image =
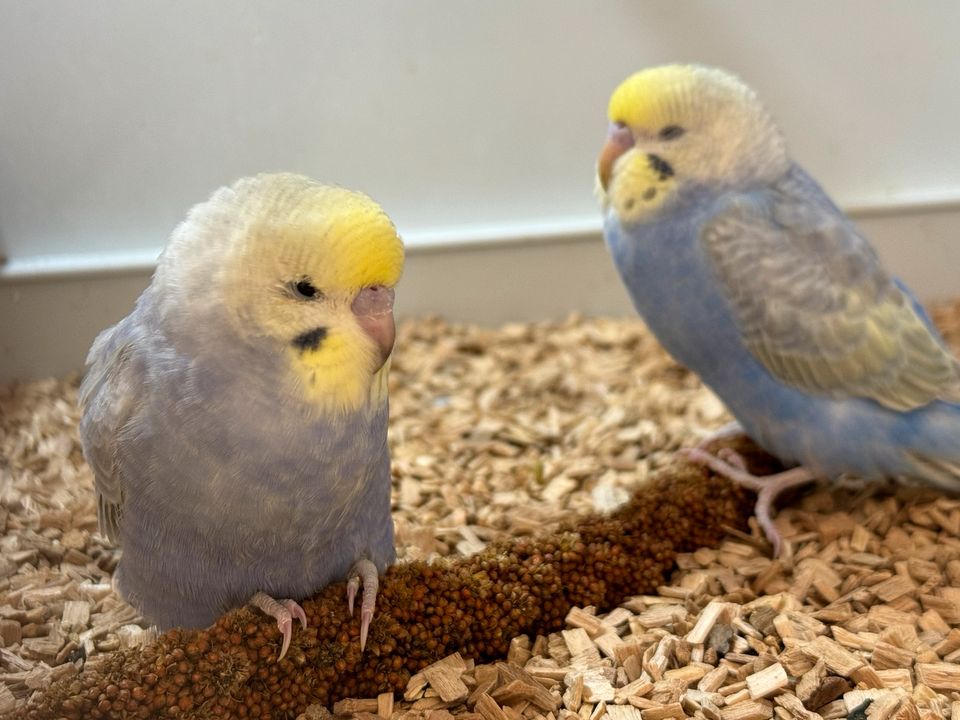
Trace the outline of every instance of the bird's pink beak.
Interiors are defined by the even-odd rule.
[[[375,343],[379,351],[379,361],[376,370],[380,369],[391,354],[395,339],[395,326],[393,314],[393,309],[395,296],[394,289],[380,285],[373,285],[363,289],[357,294],[352,303],[351,308],[360,326]]]
[[[598,158],[598,176],[602,187],[605,192],[608,188],[615,162],[621,155],[634,146],[634,138],[629,128],[624,123],[616,122],[610,125],[607,140]]]

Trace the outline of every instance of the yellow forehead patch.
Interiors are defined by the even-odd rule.
[[[612,94],[608,108],[609,119],[613,122],[621,122],[632,128],[640,128],[654,132],[667,125],[681,121],[684,111],[697,80],[698,67],[686,65],[669,65],[645,70],[635,73],[622,82]]]
[[[303,244],[311,279],[322,289],[353,289],[376,284],[392,286],[399,282],[404,262],[404,248],[392,222],[380,207],[366,195],[336,187],[321,187],[294,211],[284,232],[290,239]]]
[[[238,224],[238,246],[234,252],[242,266],[238,271],[243,275],[257,274],[275,281],[294,282],[308,277],[322,292],[351,293],[365,286],[379,284],[393,287],[403,273],[404,247],[392,222],[379,205],[363,193],[317,183],[303,176],[290,174],[274,174],[244,179],[237,184],[232,211],[240,214],[247,224]]]

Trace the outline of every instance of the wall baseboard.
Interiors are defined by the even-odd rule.
[[[493,325],[505,322],[558,318],[575,311],[590,315],[625,315],[633,312],[603,244],[597,221],[571,220],[560,223],[483,228],[460,233],[431,232],[408,238],[408,262],[398,293],[398,316],[440,315],[453,320]],[[82,368],[86,352],[96,334],[128,313],[152,275],[155,253],[146,251],[109,257],[67,256],[10,261],[0,273],[0,382],[57,375]],[[960,295],[960,201],[854,208],[849,212],[883,257],[887,267],[902,278],[926,303]]]

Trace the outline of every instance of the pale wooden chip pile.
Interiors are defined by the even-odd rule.
[[[393,459],[396,541],[400,560],[475,553],[497,537],[530,533],[579,513],[616,507],[654,470],[670,462],[671,450],[700,438],[727,420],[723,406],[688,373],[675,366],[638,321],[568,319],[562,322],[507,326],[497,331],[427,319],[401,324],[391,372],[391,444]],[[0,713],[55,679],[77,672],[77,662],[115,649],[148,643],[156,634],[110,588],[119,553],[97,534],[92,475],[82,458],[77,430],[77,377],[0,387]]]
[[[772,561],[759,534],[732,537],[720,547],[682,555],[672,584],[661,588],[658,595],[634,597],[613,611],[598,617],[592,608],[575,608],[567,615],[567,630],[545,637],[513,639],[507,660],[481,666],[451,655],[411,678],[401,707],[381,698],[343,700],[332,708],[338,714],[399,720],[461,718],[492,720],[547,718],[551,720],[654,720],[694,718],[701,720],[834,720],[841,718],[876,720],[960,720],[960,502],[912,489],[846,503],[849,512],[832,510],[843,493],[821,489],[780,514],[778,522],[787,533],[787,554]]]
[[[571,317],[567,321],[510,325],[494,330],[423,319],[401,325],[391,376],[391,420],[396,538],[400,560],[475,553],[497,537],[531,533],[582,513],[615,508],[655,470],[673,462],[673,450],[696,442],[730,420],[720,402],[689,373],[674,364],[637,319],[614,320]],[[935,658],[907,647],[908,641],[858,626],[853,619],[874,611],[872,622],[894,622],[874,606],[945,623],[932,628],[914,622],[918,639],[938,652],[929,632],[955,638],[955,568],[932,556],[941,585],[928,586],[933,575],[920,579],[915,561],[905,572],[868,543],[889,541],[867,522],[841,554],[828,556],[835,536],[814,552],[814,539],[798,542],[795,556],[812,568],[810,553],[828,552],[821,564],[797,581],[797,567],[772,567],[762,554],[746,555],[731,568],[722,563],[731,550],[684,572],[682,584],[698,572],[709,578],[700,586],[675,585],[656,599],[641,599],[608,615],[606,625],[586,611],[571,616],[571,629],[553,639],[516,640],[510,663],[475,668],[466,660],[459,676],[443,665],[424,675],[423,696],[393,703],[382,697],[363,700],[357,711],[386,717],[406,713],[425,700],[453,706],[423,710],[440,720],[451,710],[513,719],[519,706],[523,715],[574,712],[625,717],[640,709],[645,720],[691,714],[691,700],[645,688],[645,667],[662,668],[673,683],[705,673],[690,685],[694,691],[709,673],[684,655],[701,610],[715,614],[706,644],[730,627],[736,653],[748,655],[754,641],[742,606],[765,597],[745,599],[739,612],[708,603],[769,575],[769,582],[807,585],[799,607],[848,603],[855,615],[827,622],[831,631],[818,634],[868,660],[880,677],[908,684],[901,671],[911,662],[910,682],[932,689],[951,680],[956,658],[949,651]],[[97,534],[91,472],[82,459],[77,432],[76,377],[0,387],[0,716],[34,692],[114,649],[148,644],[156,634],[110,588],[119,553]],[[925,510],[904,510],[886,535],[908,526],[956,538],[960,519],[953,510],[937,504]],[[855,573],[863,569],[878,593],[870,606],[860,597],[841,602]],[[784,681],[757,649],[760,667],[750,667],[754,693]],[[960,338],[959,306],[941,309],[935,316],[949,340]],[[655,649],[625,657],[623,647],[646,635],[656,636]],[[697,695],[703,716],[740,705]],[[877,633],[873,646],[852,648],[844,633]],[[544,708],[547,694],[569,675],[557,707]],[[782,625],[759,639],[778,641]],[[809,720],[793,706],[777,708]],[[782,660],[791,688],[796,677]],[[906,597],[919,605],[916,611],[905,609]],[[735,662],[728,652],[716,667]],[[770,699],[747,698],[765,708]],[[830,526],[832,514],[815,515]],[[789,633],[780,644],[791,651]],[[781,612],[807,612],[784,605]],[[930,708],[916,700],[919,714]]]

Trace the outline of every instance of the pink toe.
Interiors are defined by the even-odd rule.
[[[374,564],[368,559],[357,560],[351,569],[347,586],[348,603],[352,615],[353,607],[353,601],[360,584],[364,585],[361,605],[360,641],[361,651],[365,648],[370,625],[372,621],[379,584],[378,570]]]
[[[349,613],[352,617],[354,609],[354,603],[359,585],[359,578],[355,576],[348,580],[346,586],[346,590]]]
[[[365,646],[368,635],[369,627],[371,623],[373,615],[373,611],[364,609],[361,614],[360,637],[360,643],[361,651],[365,650]]]
[[[290,613],[291,617],[299,621],[304,629],[307,627],[307,620],[304,609],[296,602],[293,600],[289,599],[282,602],[284,606]]]
[[[743,471],[747,470],[746,462],[740,454],[731,448],[723,448],[717,452],[717,456],[739,470]]]
[[[289,616],[283,619],[278,619],[277,625],[282,635],[283,640],[280,653],[278,657],[278,661],[283,659],[289,647],[292,637],[292,622]]]

